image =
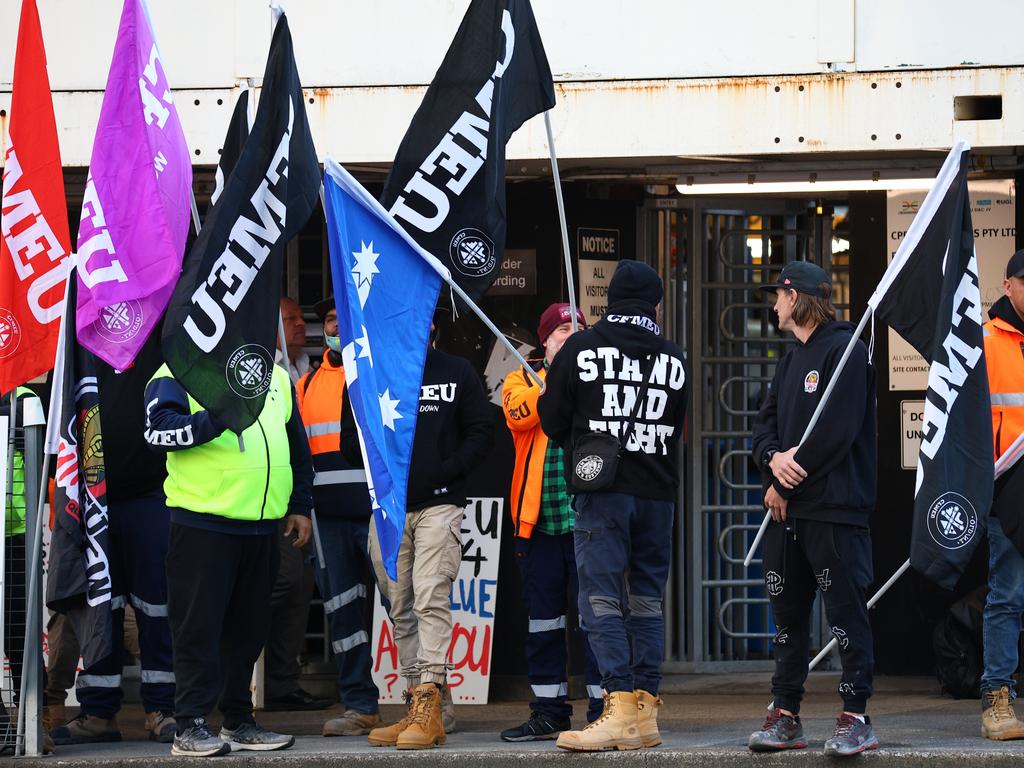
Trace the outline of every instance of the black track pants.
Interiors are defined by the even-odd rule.
[[[843,672],[839,689],[845,711],[863,713],[872,691],[873,661],[873,641],[866,605],[866,590],[873,579],[871,540],[867,529],[819,521],[791,519],[784,523],[770,523],[764,538],[764,573],[777,632],[774,641],[776,668],[772,683],[775,707],[799,713],[810,657],[810,617],[816,589],[821,591],[830,628],[838,643]]]

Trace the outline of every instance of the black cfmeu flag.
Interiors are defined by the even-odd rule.
[[[448,266],[455,281],[475,300],[481,296],[498,276],[506,237],[505,202],[505,142],[529,118],[554,106],[555,98],[550,70],[529,0],[473,0],[398,150],[380,202],[422,247]]]
[[[227,179],[236,165],[249,133],[248,114],[250,93],[248,87],[241,92],[233,110],[228,129],[221,150],[220,159],[215,174],[215,187],[211,197],[211,205],[215,204],[223,192]]]
[[[274,363],[284,251],[288,241],[304,226],[318,202],[320,172],[308,124],[286,16],[280,16],[272,40],[259,103],[252,129],[186,260],[184,271],[169,305],[162,338],[165,359],[174,376],[200,404],[238,434],[257,420],[269,388]]]
[[[989,389],[983,349],[982,309],[967,181],[969,148],[961,142],[952,150],[907,233],[888,272],[870,302],[878,316],[906,339],[930,364],[917,472],[910,563],[936,584],[952,590],[984,535],[993,495],[994,474]]]
[[[77,280],[69,280],[64,337],[62,341],[63,367],[59,392],[55,392],[46,450],[56,456],[53,533],[48,559],[46,602],[50,609],[68,615],[78,639],[86,669],[111,653],[112,580],[108,550],[108,520],[105,467],[95,360],[87,350],[77,343],[74,311]]]

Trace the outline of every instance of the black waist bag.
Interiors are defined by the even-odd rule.
[[[653,367],[653,355],[647,358],[648,363],[645,371],[644,382],[638,394],[621,440],[609,432],[593,431],[585,433],[578,438],[573,446],[571,483],[574,491],[588,493],[601,491],[612,485],[616,477],[619,460],[633,432],[637,412],[643,407]]]

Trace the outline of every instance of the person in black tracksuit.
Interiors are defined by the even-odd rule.
[[[660,744],[656,720],[664,647],[664,616],[662,603],[671,559],[671,543],[678,485],[678,444],[683,432],[689,381],[681,349],[663,337],[656,318],[664,286],[655,270],[634,260],[619,263],[609,285],[607,314],[591,328],[569,336],[548,370],[546,387],[537,404],[542,430],[570,456],[582,435],[595,430],[621,437],[631,416],[636,415],[634,431],[624,446],[613,482],[598,492],[576,492],[574,541],[579,583],[578,605],[581,623],[598,663],[606,696],[604,715],[582,731],[563,731],[556,744],[561,748],[580,751],[650,747]],[[577,473],[587,475],[584,461],[575,467],[570,459],[566,478],[572,486]],[[638,410],[636,404],[646,380],[650,384]]]
[[[764,727],[751,736],[750,749],[767,750],[806,747],[798,715],[808,670],[811,610],[816,590],[821,592],[831,630],[838,644],[843,673],[838,691],[844,705],[835,734],[826,744],[826,754],[852,755],[878,745],[864,710],[872,692],[873,658],[872,635],[866,607],[866,590],[873,579],[869,516],[875,505],[877,474],[875,373],[864,344],[857,340],[814,429],[802,444],[803,434],[852,337],[853,326],[836,320],[830,301],[831,281],[822,269],[806,262],[793,262],[783,269],[778,284],[764,287],[775,292],[780,328],[794,333],[799,343],[778,364],[767,397],[754,422],[752,455],[763,472],[766,485],[765,504],[772,517],[763,540],[763,569],[777,630],[774,642],[776,669],[772,684],[774,700]]]

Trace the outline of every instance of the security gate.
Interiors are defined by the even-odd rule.
[[[760,552],[747,569],[742,562],[763,517],[761,478],[751,456],[751,432],[754,418],[779,360],[793,341],[779,333],[771,307],[775,297],[756,289],[774,278],[780,265],[794,259],[814,261],[833,273],[835,304],[842,310],[848,300],[848,240],[832,224],[845,228],[845,209],[793,200],[693,200],[680,201],[687,207],[649,211],[645,236],[651,240],[639,244],[666,281],[666,300],[663,306],[664,329],[686,350],[691,377],[691,397],[686,454],[667,607],[669,656],[680,669],[747,666],[770,659],[773,625],[762,578]],[[819,646],[824,619],[817,604],[812,646]]]

